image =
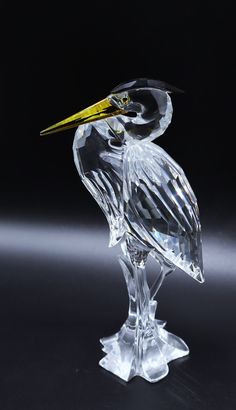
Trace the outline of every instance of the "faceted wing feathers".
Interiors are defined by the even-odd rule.
[[[183,270],[197,280],[203,282],[201,243],[201,228],[199,220],[199,213],[196,198],[183,171],[175,161],[161,148],[155,144],[142,141],[132,141],[127,143],[124,156],[124,182],[123,186],[124,204],[124,214],[132,233],[149,245],[155,252],[160,253],[169,261]]]

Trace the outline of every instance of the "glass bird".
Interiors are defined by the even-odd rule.
[[[86,109],[42,131],[41,135],[57,132],[68,128],[77,127],[73,145],[74,160],[78,171],[83,182],[105,214],[110,228],[110,246],[121,244],[122,254],[119,258],[127,286],[129,298],[129,308],[127,320],[118,332],[112,336],[101,339],[103,350],[106,354],[100,361],[101,366],[127,382],[135,376],[140,376],[152,383],[166,376],[168,372],[168,362],[189,354],[189,349],[183,340],[165,329],[166,322],[155,319],[157,303],[154,299],[165,277],[177,267],[199,282],[204,282],[201,241],[201,230],[197,200],[181,167],[160,147],[152,141],[164,133],[171,121],[172,115],[172,105],[170,94],[179,90],[160,81],[141,78],[124,83],[114,88],[108,97]],[[145,269],[147,258],[152,257],[159,265],[154,282],[148,286]]]

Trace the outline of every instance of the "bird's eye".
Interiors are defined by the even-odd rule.
[[[121,100],[123,104],[127,105],[129,101],[129,99],[126,95],[126,97],[123,97]]]

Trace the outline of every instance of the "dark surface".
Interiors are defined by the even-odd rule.
[[[1,195],[0,202],[0,410],[145,409],[189,409],[230,410],[236,408],[236,357],[235,312],[236,304],[235,241],[235,159],[234,139],[235,95],[233,88],[234,15],[232,2],[139,2],[111,3],[36,2],[4,5],[2,45],[1,51],[3,119],[1,123],[0,154]],[[123,279],[114,255],[120,251],[106,248],[107,238],[104,233],[105,221],[97,206],[80,182],[72,158],[73,131],[43,138],[38,137],[40,130],[106,96],[118,83],[137,77],[160,79],[184,90],[185,94],[173,97],[174,113],[172,124],[158,142],[184,169],[198,198],[203,226],[206,282],[202,287],[180,272],[167,279],[160,293],[159,318],[168,320],[168,329],[181,336],[190,345],[191,357],[171,363],[168,377],[153,386],[138,378],[126,385],[96,365],[102,356],[98,338],[117,331],[126,318],[127,300]]]
[[[194,409],[235,409],[236,401],[235,392],[236,338],[234,313],[235,309],[235,281],[234,272],[236,260],[234,250],[234,244],[224,237],[224,245],[210,236],[205,237],[204,257],[207,279],[205,285],[200,285],[180,271],[167,278],[159,295],[158,317],[168,321],[167,329],[183,337],[190,347],[190,356],[171,363],[169,376],[153,385],[137,377],[127,384],[98,366],[98,362],[103,355],[98,338],[116,332],[125,320],[128,307],[125,284],[115,257],[117,250],[107,249],[107,234],[97,228],[73,227],[58,224],[54,226],[40,226],[32,223],[24,225],[8,225],[5,241],[12,244],[12,250],[1,244],[0,314],[1,320],[0,342],[1,384],[1,409],[8,410],[19,409],[115,409]],[[156,266],[151,264],[148,271],[155,273]]]

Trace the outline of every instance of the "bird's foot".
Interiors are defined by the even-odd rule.
[[[154,320],[144,329],[138,330],[130,327],[128,321],[124,324],[119,332],[112,336],[101,339],[103,346],[103,350],[106,354],[99,363],[102,367],[126,381],[130,380],[136,376],[140,376],[150,382],[156,382],[165,377],[168,373],[168,363],[171,361],[189,354],[189,349],[182,339],[169,332],[164,329],[165,322]]]

